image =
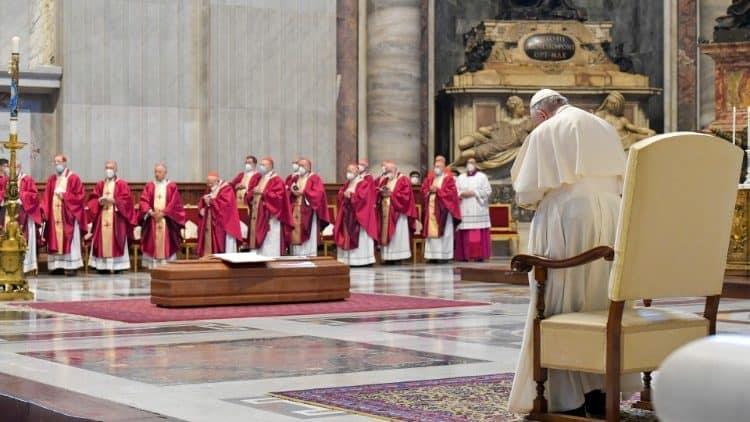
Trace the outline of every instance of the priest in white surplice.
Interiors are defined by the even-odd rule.
[[[555,259],[572,257],[596,246],[614,244],[626,158],[616,131],[609,123],[585,111],[569,105],[566,99],[552,90],[542,90],[532,98],[530,108],[536,127],[522,146],[511,173],[517,201],[522,207],[537,209],[530,230],[529,253]],[[546,289],[545,302],[547,315],[580,311],[605,310],[608,305],[608,281],[611,264],[605,261],[598,261],[589,265],[563,270],[550,270]],[[551,411],[564,412],[580,416],[604,414],[604,376],[570,371],[550,370],[547,392]],[[530,304],[521,353],[509,402],[510,410],[521,413],[530,411],[536,393],[532,362],[532,327],[536,304],[536,284],[531,272],[530,277]],[[636,386],[624,385],[623,391],[639,390],[636,377]]]
[[[456,233],[455,248],[455,261],[470,261],[481,262],[491,258],[491,223],[489,211],[489,205],[492,188],[486,175],[477,169],[475,158],[470,158],[467,162],[466,173],[460,175],[457,180],[457,190],[461,200],[460,205],[462,220]]]

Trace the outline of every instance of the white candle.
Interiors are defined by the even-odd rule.
[[[732,126],[732,141],[735,146],[736,144],[736,116],[737,110],[736,106],[733,107]]]
[[[16,36],[12,37],[12,53],[17,54],[19,53],[20,41],[20,37]]]
[[[13,135],[17,135],[17,120],[10,120],[10,134]]]

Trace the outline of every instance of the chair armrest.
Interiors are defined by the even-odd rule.
[[[613,248],[609,246],[599,246],[583,253],[577,256],[560,260],[555,260],[533,255],[518,255],[514,256],[511,262],[511,268],[517,272],[529,272],[535,267],[554,269],[558,269],[569,268],[587,264],[602,258],[608,261],[613,261],[615,253]]]

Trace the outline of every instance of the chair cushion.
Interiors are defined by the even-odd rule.
[[[656,369],[667,356],[678,347],[708,334],[708,320],[695,314],[664,309],[638,307],[624,311],[622,326],[622,356],[621,369],[623,373],[641,372]],[[541,322],[541,358],[543,367],[558,369],[569,369],[603,374],[606,370],[606,328],[608,317],[608,311],[594,311],[596,312],[572,313],[551,316]]]

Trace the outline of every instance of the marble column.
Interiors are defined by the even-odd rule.
[[[356,161],[357,157],[358,118],[359,40],[359,0],[337,0],[337,85],[337,107],[336,176],[336,181],[341,182],[345,181],[345,165]]]
[[[425,145],[423,141],[423,70],[422,66],[423,40],[422,2],[418,0],[368,0],[367,37],[367,93],[368,157],[373,166],[386,159],[396,160],[402,172],[422,170],[423,150]]]
[[[29,56],[28,60],[30,68],[47,65],[54,64],[55,60],[56,29],[55,18],[56,0],[33,0],[29,2],[31,24],[29,42]]]
[[[697,118],[698,114],[697,103],[698,96],[697,89],[698,82],[697,61],[698,37],[698,26],[697,15],[698,11],[697,0],[679,0],[677,4],[678,34],[678,90],[679,94],[678,101],[678,130],[685,131],[693,131],[697,129]]]

